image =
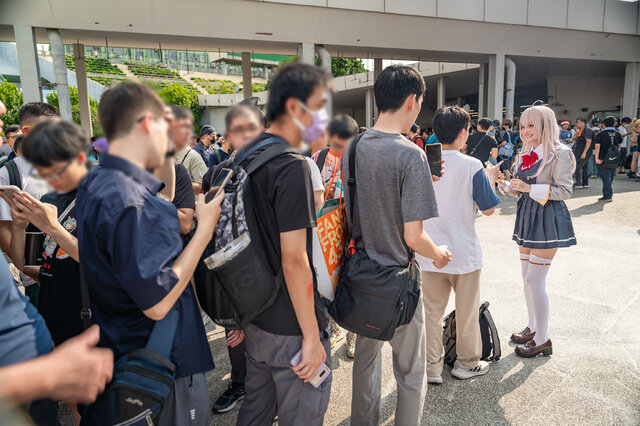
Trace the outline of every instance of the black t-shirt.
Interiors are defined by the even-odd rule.
[[[604,161],[606,158],[607,152],[612,144],[615,144],[619,146],[622,142],[622,138],[621,134],[617,131],[611,128],[606,128],[599,132],[595,139],[595,143],[600,145],[599,155],[599,159]]]
[[[492,148],[497,148],[497,143],[495,139],[484,132],[478,132],[469,136],[467,142],[467,150],[466,154],[469,155],[473,152],[472,156],[480,160],[483,164],[488,161],[490,156]]]
[[[193,190],[193,188],[189,174],[186,168],[181,164],[175,164],[175,175],[176,179],[175,184],[175,195],[172,202],[177,209],[186,208],[195,209],[195,196]]]
[[[282,260],[280,242],[280,233],[302,229],[307,229],[307,254],[312,273],[314,271],[312,260],[312,232],[316,225],[312,181],[307,161],[301,155],[286,153],[275,158],[255,172],[251,178],[251,182],[257,217],[260,223],[259,229],[266,251],[266,256],[274,274],[281,269]],[[274,304],[263,313],[254,319],[253,324],[267,332],[280,335],[302,335],[286,285],[283,286]],[[314,274],[314,300],[316,317],[320,330],[327,328],[325,309],[317,289],[317,282]],[[274,135],[263,132],[250,146]],[[244,163],[247,164],[259,155],[267,147],[259,149]]]
[[[79,264],[48,235],[44,243],[43,256],[44,260],[39,272],[40,290],[40,295],[38,299],[38,308],[50,331],[53,340],[57,346],[66,340],[79,334],[84,330],[80,316],[80,311],[82,307]],[[76,190],[63,194],[54,191],[45,195],[41,198],[42,202],[56,205],[59,217],[76,198]],[[61,221],[64,228],[76,237],[76,227],[75,204]]]
[[[586,127],[580,132],[575,136],[574,151],[576,158],[579,159],[583,152],[586,145],[586,140],[591,138],[591,142],[587,154],[587,158],[593,150],[594,143],[593,136],[593,132],[590,128]]]

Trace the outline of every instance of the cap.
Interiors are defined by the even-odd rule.
[[[411,126],[410,130],[411,132],[416,133],[418,129],[418,127],[417,123],[415,123]]]
[[[93,147],[102,152],[103,153],[107,153],[108,151],[109,146],[108,142],[106,138],[99,138],[93,143]]]
[[[601,120],[598,118],[594,118],[591,123],[593,127],[594,126],[597,126],[601,124]]]
[[[569,120],[562,120],[560,124],[561,124],[561,126],[566,124],[566,125],[570,126],[570,124],[571,124]]]
[[[492,125],[498,127],[501,125],[500,121],[496,119],[497,120],[493,120]]]
[[[216,133],[215,128],[209,125],[204,125],[201,129],[200,136],[212,134],[214,134]]]

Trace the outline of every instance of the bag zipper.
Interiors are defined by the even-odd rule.
[[[146,419],[147,423],[148,426],[153,426],[153,421],[151,417],[151,409],[146,409],[146,410],[142,412],[134,417],[125,421],[114,425],[115,426],[126,426],[131,425],[140,420],[144,418]]]
[[[161,374],[154,371],[148,370],[138,366],[134,365],[124,365],[117,370],[116,374],[121,371],[128,371],[136,373],[143,375],[150,376],[164,383],[172,388],[175,383]]]

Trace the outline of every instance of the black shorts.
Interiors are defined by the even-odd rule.
[[[506,160],[504,157],[500,157],[499,156],[498,161],[503,161],[503,163],[500,167],[500,171],[503,172],[506,170],[510,170],[512,165],[513,157],[506,158]]]

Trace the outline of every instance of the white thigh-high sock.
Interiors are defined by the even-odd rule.
[[[532,331],[536,331],[535,318],[533,301],[530,287],[527,282],[527,273],[529,266],[529,261],[530,257],[528,254],[520,253],[521,264],[525,298],[528,314],[528,323],[527,327]]]
[[[536,335],[534,339],[536,344],[544,344],[548,339],[549,302],[548,295],[546,289],[546,277],[551,264],[551,260],[536,256],[532,254],[529,259],[529,264],[526,275],[528,285],[530,288],[535,313]]]

